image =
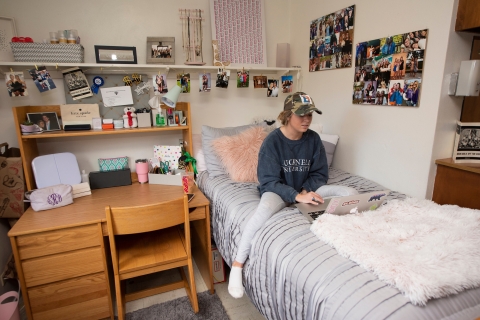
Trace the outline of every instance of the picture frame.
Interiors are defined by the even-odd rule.
[[[95,51],[96,63],[121,64],[137,64],[137,58],[136,47],[116,46],[111,46],[95,45]]]
[[[147,37],[146,52],[146,64],[175,64],[175,37]]]
[[[59,122],[58,117],[56,112],[39,112],[35,113],[27,113],[27,119],[31,122],[38,125],[43,131],[56,131],[61,130],[61,127]]]

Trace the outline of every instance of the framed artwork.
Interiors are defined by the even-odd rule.
[[[137,64],[137,60],[136,47],[111,46],[106,46],[94,45],[95,49],[96,63],[122,64]]]
[[[56,112],[46,112],[42,113],[27,113],[27,119],[31,122],[38,125],[39,127],[43,129],[43,131],[54,131],[61,130],[58,118]]]
[[[340,68],[352,67],[352,50],[354,23],[355,5],[353,5],[313,20],[310,24],[309,72],[328,70]]]
[[[355,69],[352,100],[353,104],[363,104],[391,106],[419,107],[425,53],[428,35],[428,29],[424,29],[358,43],[355,49]]]
[[[252,0],[248,1],[228,0],[210,0],[210,9],[212,36],[213,41],[215,41],[218,49],[218,58],[215,53],[214,59],[221,61],[229,61],[231,66],[245,67],[258,66],[267,67],[266,49],[265,18],[264,0]],[[241,35],[249,35],[248,38]]]
[[[147,37],[146,64],[175,64],[175,37]]]

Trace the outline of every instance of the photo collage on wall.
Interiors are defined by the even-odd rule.
[[[355,70],[352,100],[354,104],[366,104],[390,106],[409,106],[418,107],[421,87],[425,53],[428,34],[428,29],[424,29],[365,42],[361,42],[356,45],[355,56]]]
[[[351,67],[352,65],[352,51],[355,5],[353,5],[311,21],[310,26],[309,72]]]

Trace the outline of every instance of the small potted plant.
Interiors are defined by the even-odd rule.
[[[37,125],[28,120],[26,121],[25,121],[20,124],[22,133],[33,133],[42,132],[42,129]]]

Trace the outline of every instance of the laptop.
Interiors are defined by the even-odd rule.
[[[312,223],[316,218],[325,213],[338,215],[342,215],[370,210],[374,210],[383,204],[383,203],[390,192],[389,190],[384,190],[382,191],[377,191],[355,195],[325,199],[325,203],[316,205],[304,203],[300,203],[294,204],[305,217],[306,217],[308,221]]]

